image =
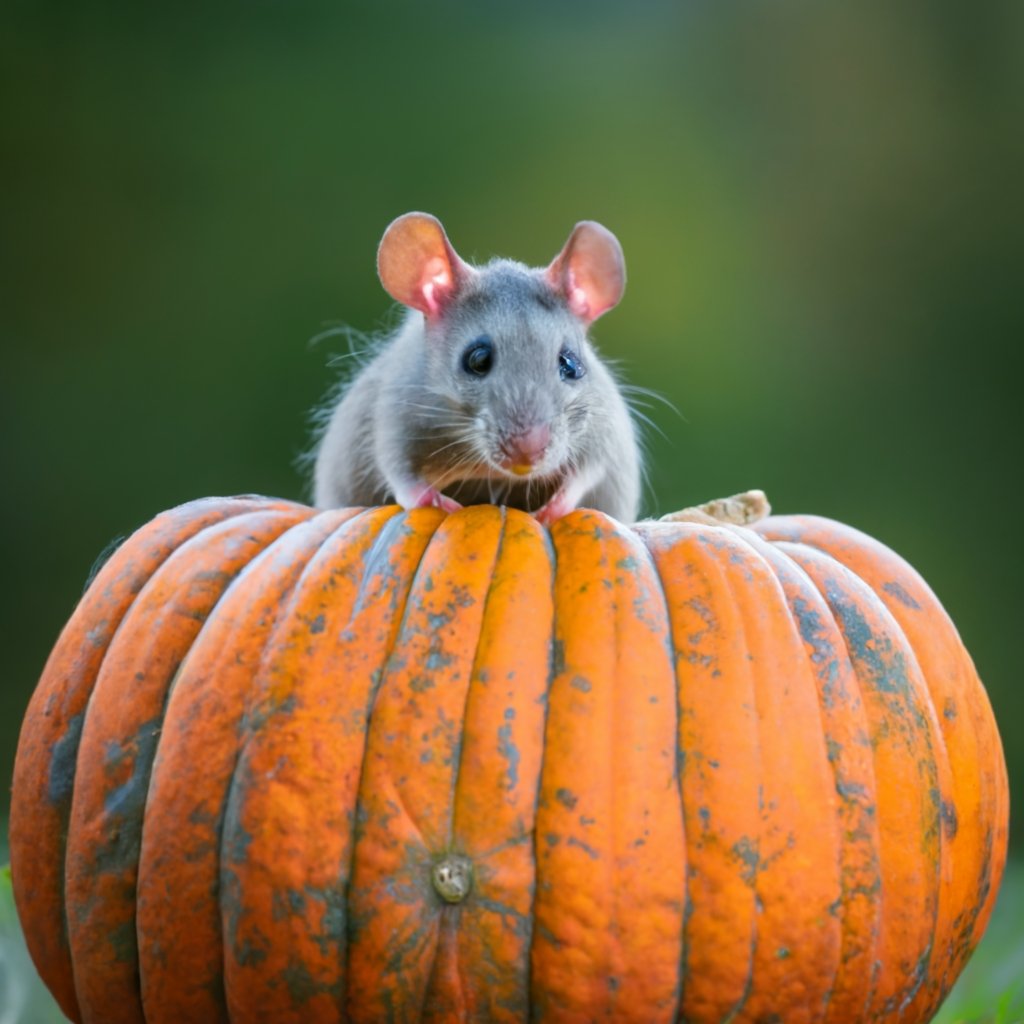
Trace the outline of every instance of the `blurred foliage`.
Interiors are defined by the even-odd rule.
[[[391,217],[415,207],[439,214],[461,253],[547,262],[579,217],[602,219],[623,241],[631,279],[623,305],[597,325],[596,338],[634,383],[656,388],[682,412],[654,405],[648,513],[760,485],[781,511],[815,511],[854,524],[892,545],[925,575],[953,615],[991,693],[1016,787],[1024,781],[1024,701],[1011,625],[1024,617],[1016,514],[1022,503],[1018,352],[1024,333],[1020,275],[1024,262],[1024,5],[1017,2],[702,2],[332,3],[308,0],[164,5],[7,0],[0,4],[0,458],[5,684],[0,690],[0,785],[6,795],[18,724],[35,679],[97,552],[165,507],[208,493],[262,492],[300,498],[307,491],[293,460],[308,444],[307,416],[336,374],[326,366],[343,342],[309,343],[330,322],[374,330],[389,307],[373,273],[376,240]]]

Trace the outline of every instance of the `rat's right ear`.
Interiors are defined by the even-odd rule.
[[[437,317],[454,297],[465,280],[474,271],[455,253],[438,219],[426,213],[412,212],[398,217],[386,229],[378,250],[377,261],[378,274],[385,289],[398,302],[421,311],[429,318]]]

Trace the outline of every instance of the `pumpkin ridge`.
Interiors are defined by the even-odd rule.
[[[942,808],[946,806],[946,797],[952,797],[952,768],[946,743],[935,709],[931,686],[912,643],[882,594],[850,566],[834,556],[822,551],[821,556],[842,565],[875,596],[885,610],[889,628],[903,643],[908,664],[921,678],[924,692],[923,709],[930,719],[930,729],[927,733],[928,745],[935,768],[935,784],[941,800],[938,810],[934,908],[928,945],[915,968],[915,977],[909,989],[900,1001],[897,1010],[900,1014],[915,1002],[929,995],[925,1001],[924,1020],[935,1014],[944,995],[941,982],[924,983],[931,977],[932,962],[937,951],[952,943],[951,917],[948,912],[949,888],[943,881],[951,870],[950,851],[946,839]]]
[[[675,716],[674,733],[673,777],[681,808],[683,804],[681,769],[683,754],[680,745],[680,724],[682,713],[678,675],[676,668],[676,641],[669,600],[664,580],[654,552],[651,548],[653,537],[649,531],[638,531],[641,548],[650,570],[650,577],[656,586],[664,613],[666,636],[667,656],[672,667],[675,680],[673,688],[673,704]],[[678,962],[678,969],[673,1001],[672,1020],[679,1020],[682,1010],[682,999],[686,973],[686,923],[689,905],[685,867],[682,897],[683,903],[681,955]],[[686,857],[687,840],[685,816],[680,814],[683,852]]]
[[[504,506],[500,506],[500,523],[498,539],[495,549],[490,572],[491,581],[488,587],[480,620],[481,632],[487,617],[488,606],[492,598],[493,589],[495,585],[494,572],[502,555],[506,537],[508,509]],[[464,735],[460,732],[458,743],[458,760],[452,778],[450,805],[452,809],[448,824],[447,849],[452,850],[456,831],[455,810],[457,805],[456,796],[462,776],[464,745]],[[474,693],[474,684],[479,670],[481,633],[478,632],[472,665],[470,671],[470,683],[467,687],[461,720],[465,724],[469,705]]]
[[[205,551],[208,563],[221,567],[214,545],[229,545],[233,534],[246,529],[253,543],[263,542],[264,549],[296,519],[285,510],[247,511],[207,527],[176,548],[145,582],[113,634],[88,701],[81,748],[92,755],[97,764],[108,763],[109,755],[98,754],[91,734],[97,730],[108,753],[112,744],[125,755],[133,749],[130,783],[137,792],[146,792],[169,695],[182,664],[201,627],[197,626],[187,647],[168,669],[159,702],[149,723],[138,721],[147,711],[136,691],[132,699],[131,722],[138,724],[139,731],[130,735],[116,733],[106,708],[114,678],[123,683],[131,666],[118,664],[111,659],[129,657],[135,644],[130,643],[141,627],[135,620],[182,613],[175,605],[177,589],[196,584],[198,577],[191,560],[201,559]],[[102,793],[96,791],[96,782],[78,770],[70,815],[65,876],[67,905],[92,916],[91,908],[76,906],[84,896],[69,874],[73,871],[89,875],[88,898],[92,902],[100,879],[108,879],[118,865],[100,863],[125,842],[124,837],[135,835],[135,854],[118,878],[129,890],[120,901],[120,910],[130,916],[119,927],[130,928],[130,941],[135,944],[135,899],[138,861],[145,801],[131,802],[118,809],[116,823],[108,821],[112,781],[104,784]],[[112,940],[111,931],[118,908],[109,896],[105,908],[106,921],[91,922],[85,936],[70,936],[80,1007],[96,1016],[97,1008],[109,1013],[111,989],[125,980],[104,970],[100,943]],[[210,616],[230,584],[244,568],[243,562],[227,577],[222,569],[205,570],[216,573],[215,585],[221,587],[210,601],[194,594],[185,599],[194,601],[196,613],[208,603],[204,616]],[[124,1000],[134,996],[139,1018],[143,1015],[137,953],[137,947],[129,959],[134,968],[131,994],[124,992],[117,1002],[117,1013],[128,1012]],[[100,842],[93,821],[97,798],[102,796],[105,842]],[[103,992],[85,993],[78,976],[83,968],[94,985],[102,980]],[[183,576],[173,592],[166,594],[169,572]],[[71,857],[87,859],[80,872],[71,863]],[[139,738],[151,724],[152,737],[144,741]],[[257,539],[251,534],[261,527],[266,536]],[[83,783],[92,787],[93,793],[82,789]],[[126,954],[122,950],[116,959],[121,962]],[[104,935],[96,934],[97,927],[104,928]],[[150,679],[150,687],[159,685],[158,681]],[[133,630],[133,636],[125,636],[129,627]],[[97,702],[96,715],[90,714]]]
[[[558,554],[549,529],[544,528],[540,532],[551,569],[550,580],[550,597],[552,605],[547,677],[544,690],[543,719],[540,730],[542,739],[540,760],[533,803],[534,811],[534,828],[530,846],[533,863],[533,882],[530,895],[530,934],[525,953],[525,986],[531,1008],[537,1005],[534,974],[534,948],[537,934],[536,921],[537,883],[539,872],[541,835],[536,823],[541,797],[548,747],[546,740],[550,707],[550,695],[553,682],[559,670],[555,663],[562,659],[561,646],[557,638],[555,615],[556,609],[555,596],[558,573]],[[529,1020],[533,1021],[536,1015],[531,1011]]]
[[[752,919],[747,977],[744,989],[737,1002],[729,1011],[721,1024],[731,1024],[746,1006],[752,992],[756,962],[759,946],[759,916],[756,912]],[[758,689],[756,676],[748,659],[743,662],[754,713],[751,720],[756,749],[754,762],[756,777],[762,780],[764,775],[764,761],[761,734],[761,713],[758,702]],[[754,895],[756,911],[760,912],[763,906],[761,894],[757,889],[761,863],[760,846],[764,807],[763,781],[758,784],[758,834],[754,840],[752,856],[747,862],[749,869],[749,885]],[[749,650],[747,621],[729,572],[726,568],[721,577],[738,621],[742,649]],[[717,531],[723,528],[711,527]]]
[[[392,614],[389,639],[377,662],[380,666],[367,711],[364,743],[354,806],[355,826],[347,873],[348,935],[345,947],[346,1012],[352,1020],[360,1019],[353,1004],[354,980],[365,989],[365,977],[354,968],[354,951],[362,963],[367,953],[356,941],[362,939],[363,927],[357,927],[361,903],[365,903],[366,895],[357,884],[362,846],[369,831],[368,824],[372,810],[365,797],[370,775],[370,757],[379,753],[375,745],[381,718],[379,703],[382,695],[387,696],[395,685],[392,677],[401,675],[405,656],[402,649],[417,633],[412,628],[413,615],[419,613],[413,602],[433,587],[426,576],[429,564],[441,558],[453,528],[461,529],[480,516],[478,511],[468,509],[450,516],[434,509],[400,513],[396,520],[406,524],[433,521],[433,527],[401,594],[401,609]],[[425,944],[436,945],[440,928],[440,907],[428,905],[419,919],[409,921],[412,932],[401,939],[396,934],[392,945],[385,951],[389,958],[388,972],[407,954],[416,957]],[[393,792],[402,820],[406,822],[418,848],[426,851],[430,848],[417,815],[405,804],[406,794],[396,785]],[[382,985],[375,995],[380,1003],[390,1006],[393,990]],[[422,1014],[427,987],[425,983],[418,1012]],[[382,555],[391,549],[387,546],[381,546]],[[372,946],[373,937],[362,940]],[[354,888],[358,901],[353,900]]]
[[[233,872],[225,866],[231,862],[224,845],[225,835],[236,787],[246,727],[251,714],[252,687],[245,689],[241,713],[235,723],[235,749],[217,816],[214,840],[216,847],[216,879],[212,896],[218,905],[223,943],[220,948],[220,969],[217,974],[220,990],[220,1000],[225,1012],[225,1021],[229,1021],[231,1016],[226,973],[226,955],[224,948],[230,931],[233,907],[225,905],[232,887]],[[259,678],[267,663],[267,652],[281,628],[282,619],[294,606],[297,594],[311,563],[334,534],[350,522],[354,515],[349,514],[324,536],[306,558],[305,563],[278,602],[273,625],[269,629],[252,674],[254,679]],[[333,516],[331,510],[319,513],[306,522],[310,525]],[[245,573],[258,559],[257,555],[237,577],[243,586]]]
[[[378,694],[392,662],[396,645],[405,631],[409,608],[409,597],[415,588],[420,575],[421,567],[436,533],[444,519],[440,518],[436,524],[430,538],[422,549],[417,564],[410,577],[408,585],[403,596],[401,612],[395,617],[389,641],[381,658],[379,675],[370,695],[366,719],[366,729],[369,730]],[[363,757],[359,772],[360,780],[364,775],[369,744],[365,743],[363,751]],[[407,520],[409,512],[402,512],[389,522],[399,523]],[[354,810],[357,821],[362,807],[357,793],[356,804]],[[388,548],[381,536],[380,555],[385,554]],[[415,826],[415,819],[403,808],[407,817]],[[350,885],[352,876],[352,863],[347,874]],[[354,859],[357,842],[353,842],[351,851]],[[363,595],[362,590],[357,597],[357,604],[362,601]],[[377,548],[376,543],[369,557],[372,559]],[[346,958],[349,950],[349,943],[346,943]]]
[[[774,594],[773,612],[784,614],[787,634],[798,639],[795,649],[786,657],[791,657],[799,650],[805,677],[793,672],[788,688],[808,688],[814,696],[805,702],[814,708],[814,725],[823,738],[829,736],[818,688],[819,672],[810,656],[778,563],[783,563],[783,573],[788,569],[797,571],[807,587],[814,586],[809,578],[790,558],[748,527],[735,524],[724,523],[711,529],[725,532],[744,553],[749,574],[756,565]],[[842,964],[842,937],[844,933],[840,924],[829,980],[820,986],[821,1006],[815,1010],[809,999],[804,1009],[810,1011],[815,1022],[825,1020]],[[751,690],[757,713],[754,719],[762,736],[765,716],[757,695],[764,688],[770,696],[777,683],[764,681],[762,672],[754,674]],[[727,1019],[732,1020],[749,1002],[759,945],[765,940],[758,930],[754,932],[747,991]],[[836,765],[823,749],[824,760],[815,766],[816,771],[840,795]],[[837,890],[844,889],[843,842],[836,829],[831,846],[835,856]],[[761,883],[760,865],[769,866],[779,852],[768,854],[758,848],[753,883]],[[736,583],[731,575],[726,575],[727,586],[735,603],[737,592]],[[746,627],[748,619],[741,615],[745,649],[752,649]],[[763,785],[759,789],[759,808],[762,812],[761,825],[765,827]],[[759,892],[756,899],[762,914],[754,922],[765,920]],[[763,764],[757,775],[765,780],[766,774]],[[748,1012],[758,1014],[765,1011],[752,1008]],[[785,956],[789,955],[788,943],[783,949]],[[759,988],[764,989],[765,980],[762,976]],[[746,595],[745,587],[738,592]]]
[[[495,583],[494,574],[502,555],[506,536],[508,509],[504,506],[499,506],[500,525],[488,576],[489,580],[481,611],[472,660],[469,671],[456,740],[457,760],[452,775],[449,798],[447,804],[450,809],[447,825],[446,852],[464,852],[455,848],[457,796],[462,775],[465,730],[469,707],[477,682],[482,634]],[[441,933],[434,947],[430,965],[426,973],[423,1008],[429,1004],[440,981],[439,972],[447,966],[459,984],[462,1006],[470,987],[466,981],[458,953],[457,934],[460,917],[457,908],[449,906],[440,908]],[[443,949],[449,949],[454,962],[450,965],[444,965]]]
[[[923,872],[925,905],[931,917],[931,925],[923,934],[927,935],[913,965],[881,1005],[877,1005],[880,974],[876,971],[864,1011],[887,1016],[901,1011],[911,1002],[923,984],[937,929],[942,872],[941,773],[935,754],[935,735],[939,730],[926,680],[906,636],[873,588],[848,566],[828,552],[786,541],[777,544],[802,564],[807,559],[817,572],[810,573],[837,623],[863,692],[867,692],[883,722],[899,721],[902,712],[918,720],[919,727],[905,743],[909,752],[911,741],[924,747],[915,766],[917,775],[924,769],[930,786],[926,818],[934,823],[924,834],[935,834],[935,852],[924,856],[931,871]],[[885,671],[873,663],[877,657],[881,666],[882,654],[876,652],[875,643],[883,643],[882,651],[894,641],[903,641],[892,661],[905,673],[906,683],[900,695],[901,707],[898,711],[886,697],[887,684],[872,678]],[[887,859],[884,839],[879,842],[879,864],[882,871],[903,870],[896,866],[890,849]],[[853,633],[864,619],[869,638],[862,642],[863,650],[855,651]],[[893,913],[886,914],[886,891],[894,888],[883,883],[881,890],[882,920]],[[878,770],[879,743],[872,746],[876,778],[886,775]],[[867,623],[865,610],[885,632],[876,634],[877,626]],[[877,607],[869,608],[858,599],[867,596]],[[913,684],[915,670],[920,686]],[[887,966],[898,969],[904,966],[891,963]]]
[[[272,783],[254,784],[261,755],[287,735],[293,712],[301,715],[318,690],[315,676],[306,687],[289,676],[288,653],[301,642],[298,631],[304,625],[312,637],[325,631],[323,612],[311,621],[304,608],[319,596],[319,608],[336,595],[333,575],[325,571],[339,561],[338,551],[383,550],[378,541],[396,519],[397,508],[354,510],[339,522],[307,560],[287,598],[278,603],[273,626],[265,642],[244,698],[245,710],[238,721],[239,741],[225,803],[219,843],[219,878],[223,893],[236,887],[251,893],[245,905],[231,906],[222,896],[221,915],[223,933],[225,994],[232,1019],[245,1019],[262,1011],[264,1020],[282,1014],[279,990],[294,992],[297,1005],[308,999],[333,1002],[341,1017],[342,977],[324,980],[322,970],[328,942],[344,943],[330,928],[344,912],[344,892],[333,892],[319,881],[296,888],[281,887],[277,894],[282,910],[273,904],[268,922],[266,906],[255,895],[267,896],[263,836],[247,830],[252,818],[267,810],[263,799]],[[319,936],[321,960],[303,962],[303,925],[311,929],[309,906],[320,907],[328,932]],[[295,778],[291,760],[296,752],[285,747],[288,764],[280,767],[285,779]],[[267,814],[267,827],[286,831],[282,819]],[[282,881],[295,858],[283,857],[278,866]],[[288,964],[282,968],[273,953],[281,949],[289,949]],[[267,955],[262,974],[253,979],[251,973],[258,958]],[[289,852],[308,836],[289,832]],[[356,613],[355,594],[348,597],[348,619]],[[277,920],[281,913],[293,922],[291,931]],[[311,766],[310,786],[317,785],[316,763]]]
[[[9,828],[12,863],[17,876],[21,860],[33,864],[34,886],[15,885],[16,902],[30,954],[64,1012],[73,1022],[82,1019],[74,983],[65,899],[66,839],[74,787],[75,764],[87,702],[117,625],[131,607],[144,583],[181,545],[210,526],[263,506],[266,502],[239,498],[203,498],[174,507],[133,531],[103,563],[56,642],[26,712],[16,758]],[[51,780],[53,754],[59,750],[67,763],[66,790],[55,799],[48,780],[46,793],[40,791],[42,779]],[[86,638],[93,649],[102,644],[102,653],[94,663],[71,652],[85,646]],[[95,617],[109,605],[115,622]],[[51,702],[59,702],[59,714],[49,718]],[[292,502],[275,502],[274,508],[295,508]],[[53,839],[40,842],[40,836],[55,829]],[[41,810],[51,819],[41,825],[37,819]],[[83,709],[70,716],[66,712],[80,702]],[[50,743],[56,729],[66,722],[64,731]],[[43,771],[37,763],[45,756],[48,765]],[[33,912],[33,903],[43,903],[38,915]],[[22,775],[40,780],[21,783]],[[48,753],[37,749],[46,743]],[[96,622],[86,633],[84,626]]]
[[[681,792],[683,858],[680,962],[682,977],[678,1019],[722,1019],[742,996],[750,971],[739,962],[749,949],[754,907],[749,889],[727,863],[730,847],[743,836],[753,795],[749,783],[750,773],[735,769],[724,775],[718,772],[720,753],[736,743],[742,754],[748,746],[749,715],[741,711],[737,686],[713,696],[718,679],[731,678],[721,666],[737,655],[725,640],[733,634],[733,621],[722,622],[736,610],[723,604],[719,584],[723,571],[712,546],[704,542],[722,533],[692,521],[668,526],[644,523],[643,534],[654,558],[668,602],[673,641],[671,658],[677,707],[676,772]],[[739,714],[731,730],[737,739],[726,738],[716,726],[730,711]],[[706,955],[712,946],[724,950],[714,963]],[[729,809],[712,820],[710,811],[713,806]],[[712,714],[710,704],[719,703],[724,710]],[[709,900],[712,889],[719,895]]]
[[[260,635],[269,636],[275,626],[264,607],[275,591],[287,595],[293,588],[308,557],[322,546],[343,513],[322,511],[289,528],[247,564],[220,601],[216,615],[208,618],[182,666],[170,699],[162,733],[166,740],[154,761],[139,858],[138,927],[148,940],[139,947],[144,1013],[149,1024],[200,1018],[211,1023],[228,1020],[221,900],[221,839],[230,783],[235,767],[238,719],[230,698],[244,685],[246,653],[257,664],[261,655],[254,648]],[[165,957],[182,966],[185,984],[172,987],[162,966]],[[198,892],[211,899],[202,917],[189,916],[187,904]],[[176,890],[172,893],[166,883],[172,863]],[[222,643],[224,637],[240,643],[229,649]]]
[[[851,557],[841,557],[841,551],[869,549],[893,562],[899,570],[915,578],[914,583],[938,604],[928,585],[897,555],[878,541],[852,528],[820,517],[792,517],[800,529],[800,540],[781,540],[772,544],[778,549],[805,550],[851,574],[878,602],[892,634],[901,639],[908,662],[923,682],[923,709],[930,719],[929,743],[940,801],[937,834],[938,849],[932,939],[915,967],[915,980],[897,1009],[902,1012],[914,1003],[924,1003],[918,1009],[926,1020],[937,1011],[949,990],[948,976],[958,959],[949,953],[958,942],[957,923],[949,907],[956,905],[954,886],[956,851],[947,840],[948,819],[946,808],[955,806],[957,794],[952,756],[938,714],[936,687],[931,674],[921,665],[917,647],[906,629],[900,613],[908,609],[921,612],[921,604],[897,581],[880,586],[862,575]],[[830,530],[843,546],[837,551],[807,539],[802,533],[807,525],[820,530]],[[942,978],[931,978],[931,967],[937,956],[945,965]],[[982,861],[982,870],[991,869],[991,859],[987,854]],[[946,615],[945,620],[955,635],[955,628]],[[974,922],[967,922],[967,931],[971,930]]]
[[[806,570],[778,544],[752,531],[747,531],[752,535],[743,537],[767,559],[783,590],[785,612],[794,631],[806,646],[818,647],[823,641],[812,639],[820,633],[820,612],[827,616],[842,646],[839,652],[828,639],[829,650],[843,657],[848,670],[845,680],[856,690],[854,705],[864,705],[859,682],[837,624],[833,620],[826,600]],[[841,838],[836,849],[840,895],[837,907],[847,907],[853,892],[871,899],[876,909],[872,916],[871,947],[860,952],[869,962],[873,960],[878,940],[879,909],[872,893],[864,885],[852,886],[850,876],[856,865],[847,862],[845,855],[849,847],[849,836],[845,843]],[[835,1007],[834,996],[851,953],[849,943],[851,936],[849,916],[843,913],[840,917],[840,950],[832,981],[824,995],[825,1021],[831,1020]],[[823,671],[815,666],[815,659],[823,656],[819,648],[812,654],[807,652],[809,673],[816,679],[816,696],[822,733],[828,744],[833,743],[831,724],[826,717],[824,689],[828,684],[821,682]],[[861,808],[849,784],[840,773],[840,750],[827,758],[838,800],[849,808]],[[803,597],[788,594],[784,574],[792,574],[794,583],[801,584],[820,601],[820,609],[806,609],[802,614],[794,604]],[[868,807],[873,807],[876,801],[876,787],[872,765],[870,788],[866,794]],[[878,871],[877,834],[871,848],[875,876]],[[860,722],[866,731],[867,721],[861,718]],[[864,786],[864,782],[856,782],[858,789]],[[863,821],[856,831],[865,829]]]
[[[540,844],[533,952],[534,1014],[588,1020],[607,1014],[618,1021],[667,1022],[681,962],[685,854],[675,778],[675,678],[662,606],[635,533],[597,512],[581,511],[558,521],[551,531],[562,566],[556,581],[555,608],[556,656],[544,742],[546,749],[537,823]]]
[[[942,672],[934,671],[925,676],[937,715],[940,703],[944,705],[940,726],[945,743],[947,726],[956,752],[952,757],[958,768],[952,779],[953,806],[960,806],[961,830],[974,817],[1000,823],[1000,853],[993,858],[994,838],[991,834],[979,846],[963,845],[962,836],[953,835],[955,861],[967,860],[963,870],[954,873],[953,885],[971,869],[970,877],[976,879],[975,896],[970,906],[958,899],[953,902],[963,908],[952,921],[954,954],[948,958],[940,990],[948,992],[983,932],[994,904],[1006,857],[1007,784],[1002,745],[984,687],[952,621],[927,582],[903,558],[876,539],[852,527],[819,516],[799,515],[766,520],[764,531],[785,540],[798,540],[803,546],[824,553],[857,572],[862,560],[868,573],[890,583],[868,583],[906,632],[915,624],[911,608],[926,616],[927,630],[919,644],[930,661],[935,662],[942,654],[955,666],[947,681]],[[969,715],[970,729],[954,729],[956,717],[962,711]],[[946,652],[935,651],[933,638],[945,632]],[[904,582],[895,588],[890,584],[895,577],[902,577]],[[979,744],[980,736],[991,736],[989,744]],[[907,602],[908,591],[916,591],[917,597]]]

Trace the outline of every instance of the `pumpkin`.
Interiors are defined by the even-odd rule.
[[[70,1019],[95,1022],[566,1021],[924,1022],[934,1014],[985,929],[1005,861],[1009,801],[1001,744],[984,690],[952,624],[920,576],[887,548],[851,528],[813,516],[768,518],[748,528],[702,520],[625,525],[581,509],[546,529],[526,514],[500,508],[321,510],[264,498],[201,500],[163,514],[129,538],[100,571],[56,644],[25,718],[17,756],[10,833],[15,898],[34,963]]]

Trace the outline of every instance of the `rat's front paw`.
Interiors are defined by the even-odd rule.
[[[447,512],[454,512],[462,508],[461,504],[443,494],[434,487],[427,487],[418,496],[415,501],[414,507],[435,507]]]
[[[559,491],[550,500],[535,513],[535,518],[543,525],[549,527],[558,520],[574,510],[577,505],[565,494]]]

